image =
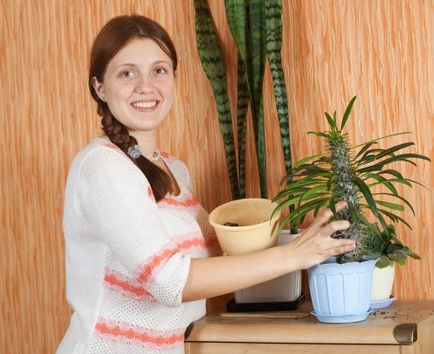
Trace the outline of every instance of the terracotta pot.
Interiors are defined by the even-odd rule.
[[[223,251],[230,255],[239,255],[267,248],[275,245],[277,241],[278,222],[280,214],[276,213],[271,220],[272,213],[278,204],[270,202],[272,200],[257,198],[247,198],[228,202],[218,207],[211,212],[209,218],[210,223],[215,229],[218,240]],[[224,225],[229,223],[236,224],[239,226]]]

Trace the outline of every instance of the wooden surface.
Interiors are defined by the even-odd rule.
[[[207,316],[194,324],[193,330],[188,338],[188,342],[227,342],[260,343],[292,343],[315,344],[321,343],[330,344],[397,344],[398,342],[394,334],[395,329],[399,324],[415,323],[420,330],[427,326],[434,330],[434,301],[422,301],[418,302],[406,301],[398,301],[388,308],[374,310],[365,321],[345,324],[322,324],[310,313],[311,309],[310,303],[306,302],[297,310],[287,312],[281,311],[276,314],[272,313],[263,313],[257,312],[253,318],[250,314],[237,313],[233,314],[225,313]]]
[[[0,306],[1,312],[0,353],[50,353],[55,350],[68,324],[70,312],[65,299],[64,256],[61,222],[65,179],[72,158],[99,130],[100,123],[87,90],[87,69],[90,46],[97,31],[107,20],[116,15],[134,13],[144,14],[160,22],[173,37],[180,59],[177,81],[178,94],[172,111],[160,134],[160,147],[180,157],[189,166],[199,199],[209,210],[231,198],[212,90],[203,72],[195,46],[193,1],[153,0],[92,0],[17,0],[1,2],[0,67],[0,116],[2,129],[0,138],[2,245],[0,249]],[[341,114],[348,100],[357,93],[358,98],[348,130],[356,141],[398,131],[413,130],[418,151],[433,157],[434,93],[434,0],[364,0],[284,0],[284,26],[283,61],[288,89],[293,154],[296,159],[321,151],[318,139],[306,136],[307,131],[326,127],[322,112],[336,110]],[[434,299],[434,281],[433,164],[422,164],[416,169],[404,169],[406,173],[424,183],[431,191],[414,188],[405,194],[414,205],[418,217],[409,219],[413,226],[413,233],[398,227],[400,236],[423,257],[421,262],[410,261],[406,268],[398,268],[394,295],[401,299]],[[270,197],[277,192],[284,171],[269,73],[266,79],[266,125]],[[211,8],[225,45],[224,49],[231,79],[235,76],[235,47],[227,27],[222,0],[210,0]],[[248,192],[252,197],[258,193],[257,169],[248,159]],[[222,299],[211,301],[209,310],[216,311],[224,307]],[[235,104],[235,85],[233,81],[229,88],[233,108]],[[248,157],[255,151],[250,139]]]
[[[329,353],[414,353],[429,354],[434,351],[434,339],[432,335],[434,328],[434,301],[399,301],[387,308],[374,310],[365,321],[355,323],[339,324],[327,324],[319,323],[314,316],[310,314],[311,307],[310,303],[305,303],[298,309],[294,311],[273,313],[223,313],[219,315],[210,315],[199,321],[195,322],[193,330],[187,340],[187,353],[195,354],[204,353],[222,353],[226,350],[232,353],[262,353],[281,353],[285,352],[298,353]],[[397,348],[400,346],[407,347],[407,349]]]
[[[282,344],[231,343],[186,343],[185,348],[185,354],[225,354],[229,353],[234,354],[289,354],[324,354],[328,353],[333,354],[384,354],[417,354],[412,351],[404,351],[395,345],[344,345],[340,346],[332,345]],[[407,348],[402,349],[407,350]]]

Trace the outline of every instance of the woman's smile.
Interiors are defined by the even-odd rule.
[[[138,101],[134,102],[130,105],[134,106],[132,107],[140,111],[150,111],[154,110],[157,106],[159,102],[156,100],[152,100],[148,101]]]

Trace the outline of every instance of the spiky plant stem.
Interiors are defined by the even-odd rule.
[[[338,238],[351,239],[355,241],[357,246],[353,251],[342,254],[337,257],[338,263],[343,263],[361,261],[362,259],[364,241],[369,235],[369,231],[367,226],[358,216],[362,215],[362,211],[359,202],[358,196],[359,190],[357,186],[353,183],[355,176],[354,170],[352,166],[351,159],[348,146],[345,139],[340,130],[328,138],[328,146],[332,163],[331,168],[336,177],[336,182],[333,187],[332,193],[340,200],[346,201],[349,207],[336,213],[335,220],[348,220],[351,224],[347,230],[336,232],[333,237]]]

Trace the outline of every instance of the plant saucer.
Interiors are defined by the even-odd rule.
[[[377,309],[387,307],[391,305],[396,299],[392,294],[388,299],[374,301],[370,302],[370,305],[372,309]]]
[[[323,315],[317,314],[313,311],[310,313],[313,315],[317,318],[319,322],[328,323],[346,323],[359,322],[365,320],[372,311],[371,307],[368,311],[360,314],[344,315]]]

